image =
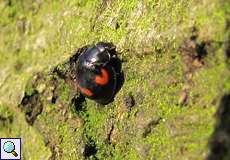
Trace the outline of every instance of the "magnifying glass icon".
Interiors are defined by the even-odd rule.
[[[15,150],[15,146],[13,142],[9,141],[8,141],[6,142],[5,142],[3,146],[3,150],[8,153],[10,153],[15,157],[19,156],[18,155]]]

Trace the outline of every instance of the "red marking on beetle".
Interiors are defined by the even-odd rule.
[[[96,76],[95,81],[97,84],[102,85],[106,85],[108,83],[109,79],[109,73],[105,70],[107,69],[101,68],[101,71],[102,75],[100,75]]]
[[[82,93],[90,97],[93,96],[93,95],[92,91],[86,88],[85,88],[78,86]]]

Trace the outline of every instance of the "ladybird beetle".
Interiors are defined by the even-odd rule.
[[[117,55],[115,46],[111,43],[100,42],[95,45],[87,47],[86,49],[82,51],[78,57],[76,64],[76,77],[77,83],[81,93],[86,97],[104,105],[109,103],[113,101],[115,95],[121,87],[123,83],[124,79],[123,73],[121,70],[121,62]]]

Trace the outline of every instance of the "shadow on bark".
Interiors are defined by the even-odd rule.
[[[221,101],[216,114],[217,120],[215,128],[213,134],[210,139],[209,144],[210,151],[208,156],[207,159],[208,160],[229,160],[230,158],[230,93],[222,97]]]

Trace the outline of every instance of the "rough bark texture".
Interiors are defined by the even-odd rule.
[[[230,30],[230,5],[227,1],[217,0],[167,0],[163,1],[153,0],[130,0],[129,2],[120,0],[105,0],[99,1],[83,0],[50,1],[38,0],[5,0],[0,2],[0,129],[0,137],[21,137],[23,141],[23,160],[31,159],[35,160],[46,159],[151,159],[176,160],[181,159],[206,159],[210,160],[219,159],[230,159],[229,104],[230,78],[229,52]],[[114,101],[105,107],[82,97],[71,79],[71,66],[67,63],[70,57],[77,58],[76,51],[83,46],[95,43],[99,41],[113,42],[117,47],[118,54],[122,61],[122,66],[125,76],[124,84],[116,96]]]

